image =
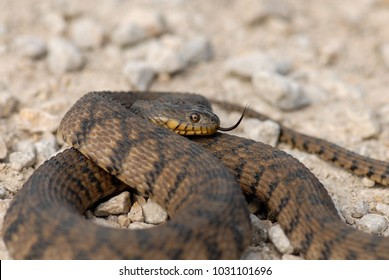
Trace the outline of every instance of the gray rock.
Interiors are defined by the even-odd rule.
[[[8,149],[5,141],[1,136],[0,134],[0,160],[5,159],[8,153]]]
[[[0,199],[2,199],[6,198],[6,193],[7,195],[6,190],[3,186],[2,186],[0,186]]]
[[[58,74],[63,74],[67,72],[72,71],[80,70],[85,64],[85,60],[83,56],[79,50],[74,44],[67,40],[63,38],[58,37],[50,40],[49,43],[49,49],[48,64],[49,68],[53,73]]]
[[[369,210],[369,204],[365,201],[360,201],[356,203],[351,207],[351,216],[354,218],[360,218],[367,214]]]
[[[381,203],[377,203],[377,205],[375,207],[378,212],[384,215],[389,217],[389,205],[387,204]]]
[[[0,90],[0,118],[5,118],[10,116],[15,110],[18,102],[16,101],[18,100],[6,91],[2,90]]]
[[[357,227],[358,229],[377,234],[383,233],[388,227],[388,221],[383,216],[376,214],[368,214],[364,216],[357,222]]]
[[[169,74],[178,72],[182,70],[187,66],[187,62],[181,54],[182,41],[175,37],[170,37],[151,45],[150,44],[146,58],[147,61],[156,72],[161,73],[167,73]]]
[[[97,206],[94,212],[94,215],[104,217],[102,216],[116,215],[126,213],[128,213],[129,210],[131,205],[130,204],[130,193],[126,191],[104,202]]]
[[[253,228],[252,235],[250,243],[250,245],[258,245],[267,240],[268,238],[268,232],[272,225],[271,221],[265,220],[261,220],[256,216],[252,214],[250,215],[251,223]]]
[[[291,63],[285,60],[281,61],[277,61],[268,55],[262,52],[258,51],[253,51],[247,53],[230,58],[225,62],[224,67],[226,73],[243,77],[244,78],[252,78],[256,72],[266,71],[270,72],[274,72],[285,75],[290,71],[291,67]]]
[[[212,58],[214,54],[211,42],[204,36],[195,36],[182,46],[181,51],[180,49],[181,56],[186,63],[187,64],[194,64],[212,59]]]
[[[41,39],[37,37],[33,36],[25,36],[17,37],[14,43],[14,47],[18,53],[22,56],[34,59],[37,59],[41,58],[46,55],[47,51],[46,43]]]
[[[128,227],[128,229],[134,230],[141,229],[146,229],[150,228],[155,227],[155,225],[146,223],[138,222],[133,222],[135,223],[131,223]]]
[[[105,34],[104,30],[100,23],[90,18],[82,17],[82,18],[75,20],[72,24],[70,28],[70,35],[73,41],[79,48],[84,49],[95,49],[100,47],[103,43],[104,38]]]
[[[40,141],[39,141],[35,143],[35,147],[37,152],[37,160],[38,164],[42,163],[46,160],[48,159],[55,154],[58,149],[57,141],[55,136],[51,133],[45,133]]]
[[[142,206],[142,207],[144,218],[145,223],[152,224],[160,224],[166,221],[168,216],[167,215],[166,211],[158,204],[152,201],[148,200],[147,203]]]
[[[129,218],[131,222],[144,222],[143,210],[142,209],[141,205],[136,201],[137,202],[134,202],[128,214],[128,218]]]
[[[130,83],[135,89],[143,91],[149,89],[150,86],[155,77],[155,72],[153,69],[147,62],[143,61],[139,61],[132,60],[134,61],[130,61],[124,66],[123,71],[127,79]]]
[[[36,157],[36,153],[34,152],[13,152],[9,154],[9,160],[12,168],[16,170],[20,170],[23,168],[27,168],[33,166],[35,163]]]
[[[111,40],[116,44],[123,47],[129,46],[142,41],[148,38],[154,37],[159,35],[166,31],[166,27],[165,20],[162,14],[145,11],[135,10],[130,13],[130,15],[121,22],[116,28],[113,32]]]
[[[269,238],[275,246],[279,252],[285,254],[289,254],[293,252],[293,248],[289,240],[280,226],[278,224],[276,225],[271,227],[269,230],[268,235],[269,233]]]
[[[117,216],[117,223],[121,226],[119,227],[126,228],[130,225],[131,222],[128,216],[124,214]]]
[[[293,110],[298,109],[305,106],[309,104],[310,102],[304,92],[303,88],[298,83],[287,77],[274,73],[263,71],[259,71],[254,74],[252,81],[257,93],[266,101],[282,110]]]

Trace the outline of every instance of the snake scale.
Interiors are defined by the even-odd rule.
[[[75,103],[62,120],[58,133],[66,142],[74,147],[56,155],[37,169],[16,195],[4,219],[3,233],[6,246],[15,259],[238,259],[248,245],[250,237],[250,226],[249,215],[243,193],[248,197],[256,197],[266,209],[268,216],[279,223],[291,241],[295,251],[310,259],[389,259],[389,239],[361,232],[341,222],[331,198],[319,180],[302,164],[286,153],[268,145],[219,132],[210,136],[194,136],[189,139],[175,134],[165,128],[157,126],[128,110],[137,99],[155,99],[172,93],[106,92],[93,92],[87,94]],[[104,198],[127,189],[129,184],[142,194],[150,196],[167,210],[170,220],[154,229],[129,231],[99,226],[85,219],[82,214]],[[366,176],[384,185],[389,183],[389,164],[365,158],[345,150],[331,143],[299,134],[282,126],[282,134],[280,140],[291,143],[297,147],[315,153],[359,175]],[[210,107],[209,102],[201,96],[189,94],[179,94],[205,106]],[[261,118],[265,117],[249,109],[246,115]]]

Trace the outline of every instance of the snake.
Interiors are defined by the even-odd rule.
[[[211,112],[211,102],[201,95],[189,93],[151,92],[105,92],[89,92],[76,102],[65,115],[58,129],[58,135],[71,147],[59,153],[38,167],[15,196],[4,218],[3,237],[8,250],[14,259],[239,259],[249,245],[251,226],[246,198],[257,199],[269,218],[279,223],[292,243],[295,253],[310,259],[389,259],[389,239],[357,230],[341,221],[330,196],[320,181],[299,161],[285,152],[266,144],[217,131],[221,121]],[[127,230],[100,226],[84,218],[85,210],[94,208],[99,202],[130,188],[149,197],[166,209],[169,221],[151,229]],[[360,156],[329,142],[300,134],[282,126],[281,140],[333,162],[358,175],[365,176],[383,185],[388,185],[389,163]],[[150,118],[149,114],[162,108],[161,101],[178,108],[189,102],[190,109],[173,117],[158,112],[157,117]],[[266,117],[248,108],[246,115],[262,119]]]

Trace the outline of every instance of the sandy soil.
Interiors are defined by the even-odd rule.
[[[21,149],[21,143],[27,142],[32,145],[55,134],[55,126],[71,104],[87,92],[98,90],[129,90],[134,88],[123,68],[129,60],[140,57],[151,48],[150,42],[167,42],[174,46],[180,40],[187,41],[199,35],[205,36],[212,47],[212,57],[186,66],[175,73],[158,72],[149,87],[153,90],[169,90],[201,93],[207,96],[245,105],[250,102],[254,108],[282,122],[290,127],[310,135],[321,137],[368,156],[389,161],[389,74],[389,1],[384,0],[306,1],[238,1],[226,0],[206,1],[172,0],[122,1],[118,0],[94,1],[59,0],[55,1],[29,0],[1,0],[0,8],[0,100],[10,98],[17,101],[15,108],[4,100],[3,109],[12,107],[9,113],[0,116],[0,139],[7,154],[0,161],[0,186],[4,195],[0,201],[1,219],[13,196],[45,156],[35,160],[31,166],[18,167],[10,162],[10,154]],[[288,66],[285,76],[295,82],[304,89],[304,97],[310,101],[307,106],[293,110],[282,110],[275,104],[271,104],[246,76],[228,73],[226,63],[229,59],[253,52],[259,52]],[[301,153],[281,144],[281,148],[293,154],[310,168],[325,185],[340,210],[365,201],[368,206],[368,213],[377,213],[376,204],[389,205],[389,190],[380,186],[368,187],[370,182],[351,175],[313,156]],[[52,41],[61,36],[76,46],[84,41],[75,38],[72,29],[80,19],[90,19],[103,29],[102,35],[96,35],[97,41],[90,43],[89,47],[80,46],[80,52],[85,62],[71,71],[53,68],[51,54],[56,51]],[[164,18],[167,27],[161,35],[155,37],[149,29],[151,36],[123,48],[112,36],[130,13],[142,13],[154,15],[159,14]],[[33,130],[40,124],[23,125],[23,120],[33,122],[34,117],[26,113],[25,109],[43,112],[49,115],[37,116],[38,121],[55,123],[44,132]],[[33,56],[21,39],[27,36],[37,38],[43,43],[42,54]],[[221,112],[223,122],[232,123],[237,116]],[[0,245],[0,259],[9,258],[5,246],[1,240]],[[153,21],[143,18],[146,25]],[[388,220],[388,214],[378,213]],[[40,45],[28,41],[38,49]]]

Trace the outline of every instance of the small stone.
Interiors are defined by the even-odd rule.
[[[123,20],[113,32],[112,41],[122,47],[129,46],[142,41],[149,38],[161,35],[162,33],[166,31],[166,27],[165,20],[162,14],[139,10],[135,10],[130,13],[128,17]]]
[[[240,76],[244,78],[252,78],[256,72],[267,71],[271,72],[275,72],[284,75],[290,71],[291,67],[291,63],[285,60],[277,61],[266,54],[262,52],[257,51],[253,51],[247,53],[230,58],[225,62],[224,67],[225,71],[230,74]]]
[[[124,66],[123,70],[124,74],[132,86],[137,90],[143,91],[149,89],[150,86],[155,77],[155,72],[151,66],[147,63],[144,61],[137,61],[133,60],[135,61],[130,61]]]
[[[298,83],[287,77],[277,74],[264,71],[254,73],[252,81],[254,86],[257,92],[263,99],[267,101],[271,104],[283,110],[294,110],[306,106],[310,103],[309,99],[306,96],[302,87]]]
[[[247,118],[244,122],[243,130],[245,135],[250,139],[263,143],[268,144],[274,147],[277,145],[280,134],[280,125],[275,122],[270,120],[262,121],[255,119],[251,118]]]
[[[35,147],[37,152],[37,160],[38,164],[42,163],[46,160],[48,159],[55,154],[58,149],[56,138],[52,133],[51,133],[46,132],[43,136],[41,140],[35,143]]]
[[[131,222],[127,215],[123,214],[117,217],[117,223],[121,226],[119,227],[126,228],[130,225]]]
[[[136,202],[138,201],[134,202],[128,214],[128,218],[129,218],[131,222],[144,222],[144,219],[143,212],[142,208],[138,202]]]
[[[285,254],[282,256],[282,260],[303,260],[303,258],[302,257],[290,254]]]
[[[384,43],[386,44],[382,44],[380,48],[380,52],[384,63],[387,69],[388,68],[389,70],[389,43]]]
[[[368,187],[374,187],[376,183],[376,182],[366,177],[365,176],[362,180],[362,182],[363,186]]]
[[[125,191],[120,194],[104,202],[97,206],[94,212],[94,215],[99,216],[103,216],[116,215],[126,213],[129,211],[130,207],[130,193],[126,191]]]
[[[250,245],[258,245],[262,242],[266,241],[268,238],[268,232],[272,225],[271,221],[265,220],[261,220],[256,216],[252,214],[250,215],[251,223],[253,228],[252,235],[250,243]]]
[[[182,45],[182,41],[175,37],[168,37],[163,40],[156,43],[150,46],[146,59],[149,64],[156,72],[164,74],[167,73],[169,74],[178,72],[184,69],[187,65],[187,61],[181,56],[180,52]]]
[[[276,225],[271,227],[269,230],[268,235],[269,233],[269,238],[275,246],[279,252],[285,254],[289,254],[293,252],[293,248],[289,240],[280,226],[281,225]]]
[[[17,104],[17,99],[7,92],[5,91],[0,91],[0,118],[4,118],[8,117],[15,111]]]
[[[8,149],[5,141],[1,136],[0,134],[0,160],[5,159],[8,153]]]
[[[268,18],[271,17],[289,18],[292,11],[285,1],[279,0],[242,0],[237,2],[235,9],[238,17],[246,24],[251,25],[262,22]]]
[[[142,206],[147,202],[145,197],[144,197],[140,195],[134,194],[133,197],[134,204],[136,202],[141,206]]]
[[[22,56],[27,57],[33,59],[37,59],[41,58],[46,55],[47,51],[46,43],[41,39],[37,37],[31,36],[21,36],[16,39],[14,43],[14,46],[17,52]]]
[[[19,113],[19,122],[20,128],[32,132],[55,132],[59,125],[61,118],[38,109],[30,108],[22,108]]]
[[[108,220],[103,218],[97,218],[95,217],[91,219],[93,222],[101,226],[109,227],[114,228],[119,228],[119,224],[113,221]]]
[[[156,225],[146,223],[138,222],[133,222],[135,223],[131,223],[128,227],[128,229],[134,230],[141,229],[146,229],[154,227]]]
[[[357,225],[358,229],[366,231],[371,233],[380,234],[384,232],[388,227],[388,223],[386,219],[382,216],[377,214],[368,214],[364,216],[357,222]]]
[[[209,40],[204,36],[197,36],[193,38],[192,38],[186,43],[183,45],[180,51],[182,57],[185,62],[186,60],[186,64],[195,64],[201,62],[210,60],[213,56],[213,49],[211,44]]]
[[[381,203],[377,203],[377,205],[375,207],[378,212],[388,217],[389,217],[389,205],[387,204]]]
[[[342,43],[343,42],[341,42],[337,40],[331,40],[322,45],[319,45],[319,61],[324,65],[331,65],[335,63],[339,57],[344,47]]]
[[[77,47],[72,43],[62,38],[58,37],[50,40],[49,43],[49,49],[48,64],[49,68],[53,73],[58,74],[63,74],[67,72],[72,71],[80,70],[85,64],[85,60],[83,56]]]
[[[70,35],[73,41],[79,48],[84,49],[95,49],[100,47],[103,43],[104,38],[105,34],[104,30],[100,23],[90,18],[83,17],[83,18],[78,19],[73,22],[70,28]]]
[[[351,216],[354,218],[360,218],[367,214],[369,210],[369,206],[367,202],[365,201],[358,201],[358,202],[354,204],[351,208]]]
[[[20,170],[23,168],[27,168],[33,166],[35,162],[36,158],[36,153],[34,152],[11,152],[9,156],[9,160],[11,164],[11,167],[16,170]]]
[[[145,223],[154,224],[160,224],[166,221],[168,216],[167,215],[166,211],[158,204],[149,200],[147,203],[142,206],[142,207],[144,218]]]
[[[43,20],[44,22],[46,27],[48,27],[50,32],[55,35],[58,35],[63,34],[66,29],[67,25],[65,18],[60,14],[56,13],[50,12],[46,14],[45,15]]]
[[[0,199],[5,199],[6,197],[6,193],[7,195],[6,190],[6,189],[2,186],[0,186]]]

